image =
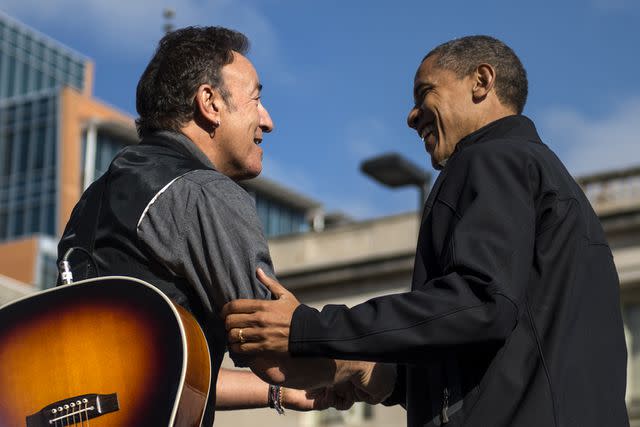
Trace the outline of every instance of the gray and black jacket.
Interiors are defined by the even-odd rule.
[[[132,146],[126,147],[113,160],[107,172],[87,189],[73,211],[58,247],[59,261],[69,248],[80,246],[92,254],[94,262],[90,262],[81,251],[72,253],[71,263],[76,280],[99,275],[122,275],[135,277],[153,284],[173,300],[193,313],[202,327],[209,343],[213,375],[207,408],[205,412],[204,425],[211,425],[214,417],[215,387],[217,375],[226,346],[226,336],[219,311],[226,302],[239,298],[270,298],[270,293],[256,278],[255,271],[258,266],[273,277],[273,269],[265,237],[251,196],[235,182],[217,171],[205,155],[184,135],[171,132],[159,132]]]

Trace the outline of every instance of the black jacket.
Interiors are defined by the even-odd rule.
[[[350,309],[344,306],[327,306],[320,312],[302,305],[295,311],[291,326],[290,351],[296,355],[398,362],[398,382],[389,403],[402,403],[408,411],[408,426],[524,426],[629,426],[625,405],[626,353],[619,299],[619,283],[610,248],[597,217],[584,194],[554,154],[541,141],[532,122],[524,116],[510,116],[490,124],[461,140],[435,183],[425,207],[418,242],[411,291],[373,299]]]

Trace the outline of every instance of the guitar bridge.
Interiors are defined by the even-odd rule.
[[[116,392],[111,394],[87,394],[61,400],[53,403],[45,407],[38,412],[26,417],[26,427],[53,427],[74,425],[105,414],[117,411],[119,410],[119,404]]]

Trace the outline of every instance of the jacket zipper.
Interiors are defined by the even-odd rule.
[[[441,424],[445,424],[449,423],[448,411],[449,407],[449,391],[447,387],[445,387],[443,391],[443,402],[441,412]]]

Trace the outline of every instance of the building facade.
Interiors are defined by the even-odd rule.
[[[109,146],[114,135],[121,140],[119,145],[135,142],[137,138],[132,130],[132,119],[125,114],[91,97],[93,82],[93,63],[86,57],[34,30],[0,12],[0,268],[17,280],[42,288],[55,283],[55,244],[85,184],[82,178],[90,157],[83,154],[88,150],[87,137],[93,135],[100,150],[101,145]]]

